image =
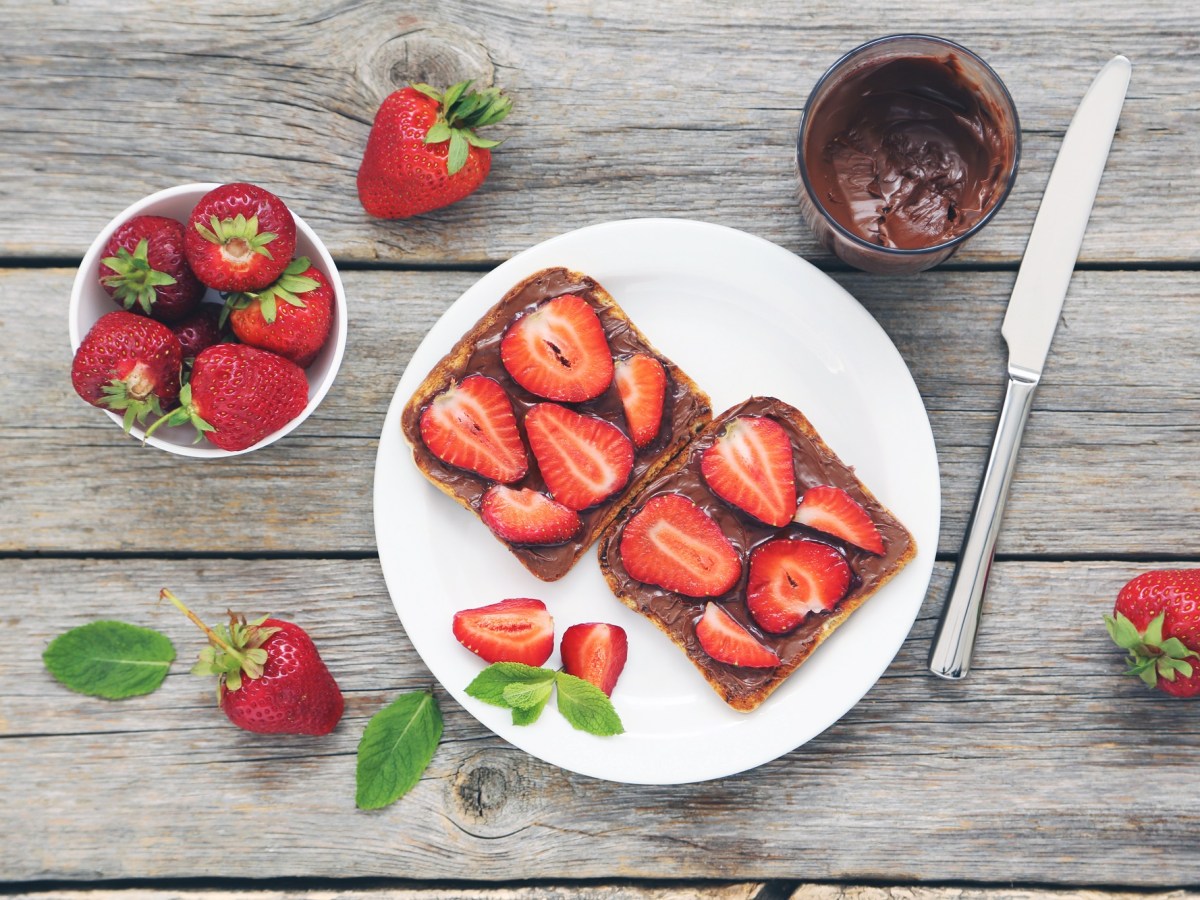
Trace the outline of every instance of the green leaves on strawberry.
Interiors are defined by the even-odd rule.
[[[1115,643],[1128,653],[1128,673],[1136,675],[1147,685],[1177,697],[1200,697],[1200,569],[1182,570],[1155,570],[1142,573],[1127,583],[1119,592],[1112,615],[1104,617],[1109,634]]]
[[[490,172],[490,150],[500,142],[479,137],[473,130],[500,122],[511,110],[511,101],[494,88],[471,92],[471,81],[463,81],[442,92],[426,84],[417,84],[388,95],[378,109],[356,180],[360,201],[367,214],[384,219],[405,218],[445,207],[473,193],[484,181]]]
[[[1163,627],[1166,613],[1157,615],[1142,633],[1123,613],[1104,617],[1109,634],[1114,642],[1129,653],[1127,674],[1136,675],[1150,687],[1156,687],[1159,677],[1173,683],[1178,675],[1188,678],[1193,675],[1194,667],[1188,658],[1200,658],[1200,653],[1185,646],[1177,637],[1163,638]]]
[[[232,310],[248,308],[254,300],[258,300],[262,318],[268,325],[276,321],[278,301],[282,301],[294,307],[303,308],[307,305],[298,295],[312,291],[320,286],[317,280],[304,274],[311,268],[310,260],[306,257],[298,257],[290,262],[279,279],[260,291],[248,292],[237,292],[229,294],[221,314],[220,324],[224,325],[227,318]]]

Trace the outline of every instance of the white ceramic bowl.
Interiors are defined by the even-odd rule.
[[[151,445],[175,454],[193,457],[229,457],[256,450],[276,441],[300,425],[317,407],[331,387],[343,358],[347,332],[346,296],[337,268],[321,239],[293,209],[297,233],[296,256],[307,256],[327,277],[334,290],[334,314],[330,337],[306,372],[309,384],[309,402],[299,416],[245,450],[229,451],[218,448],[204,439],[194,444],[196,432],[191,426],[162,427],[146,441]],[[108,312],[122,308],[104,290],[99,282],[99,263],[106,244],[117,227],[132,216],[144,214],[170,217],[185,223],[195,205],[204,194],[217,187],[218,183],[194,183],[169,188],[150,195],[134,203],[115,217],[102,229],[85,254],[74,281],[69,308],[69,326],[72,354],[96,321]],[[209,288],[203,302],[221,302],[220,294]],[[144,440],[144,430],[135,424],[130,434],[139,441]],[[107,410],[102,410],[121,428],[122,416]]]

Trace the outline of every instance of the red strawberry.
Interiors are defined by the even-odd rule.
[[[1185,570],[1156,570],[1142,573],[1125,585],[1118,594],[1113,615],[1104,617],[1112,640],[1129,653],[1129,673],[1138,675],[1146,684],[1178,697],[1200,696],[1200,569]]]
[[[297,624],[265,617],[249,624],[243,616],[230,613],[230,624],[209,628],[169,591],[164,589],[160,596],[171,601],[209,636],[210,646],[205,648],[192,672],[199,675],[217,675],[219,703],[229,720],[239,727],[255,733],[325,735],[332,731],[343,714],[344,700],[339,688],[308,634]]]
[[[649,354],[639,353],[615,363],[615,380],[624,410],[626,421],[635,446],[642,448],[651,443],[659,433],[663,414],[666,389],[666,373],[661,363]]]
[[[708,655],[719,662],[742,667],[767,668],[778,666],[782,662],[776,653],[760,643],[722,607],[717,603],[709,602],[696,626],[696,634],[701,646]]]
[[[220,324],[221,306],[211,303],[203,303],[191,315],[169,326],[180,341],[184,360],[193,359],[206,348],[224,340],[224,335]]]
[[[490,150],[500,142],[478,137],[472,129],[497,123],[507,115],[512,105],[495,87],[476,92],[469,90],[470,80],[456,84],[442,94],[426,84],[416,84],[389,95],[378,108],[357,178],[358,195],[365,211],[375,217],[389,219],[405,218],[448,206],[474,192],[486,179],[490,169]]]
[[[810,614],[831,611],[845,595],[851,583],[851,570],[843,555],[830,545],[810,540],[773,539],[759,546],[751,553],[747,590],[747,606],[755,622],[766,632],[781,634],[790,631],[802,623]]]
[[[791,521],[796,509],[796,497],[792,445],[782,426],[772,419],[752,416],[741,416],[730,421],[711,447],[704,451],[701,463],[702,474],[709,487],[721,498],[762,522],[779,527]]]
[[[619,626],[603,623],[583,623],[570,626],[563,634],[560,644],[560,652],[566,673],[589,681],[610,697],[627,660],[628,641],[626,631]]]
[[[185,237],[184,226],[176,220],[160,216],[138,215],[119,225],[105,246],[99,269],[100,282],[105,291],[128,310],[167,322],[179,320],[193,310],[200,302],[205,290],[188,265],[184,254]]]
[[[506,483],[516,482],[524,477],[528,468],[527,456],[517,426],[511,403],[503,388],[493,379],[480,375],[471,375],[457,385],[453,384],[435,398],[421,415],[420,430],[423,441],[431,452],[446,463],[475,472],[490,480]]]
[[[497,483],[485,491],[481,500],[480,514],[486,525],[500,538],[511,543],[540,545],[562,543],[576,534],[582,525],[578,514],[542,493],[529,489],[516,489]]]
[[[884,550],[882,535],[864,508],[844,491],[835,487],[822,485],[811,488],[806,491],[794,517],[794,521],[838,538],[877,555],[883,554]]]
[[[541,666],[551,655],[554,645],[553,620],[542,601],[528,598],[513,598],[483,607],[458,611],[453,618],[453,634],[466,648],[488,662],[517,662],[532,666]]]
[[[741,575],[742,567],[738,553],[713,519],[693,501],[681,495],[669,493],[653,497],[625,526],[620,543],[620,554],[626,571],[636,580],[661,586],[667,590],[693,597],[719,596],[732,588]]]
[[[245,345],[222,343],[210,347],[199,354],[193,364],[191,380],[180,393],[180,407],[158,421],[147,432],[148,436],[161,425],[180,425],[190,423],[213,444],[224,450],[235,451],[247,449],[284,426],[302,413],[308,402],[308,384],[303,369],[277,355]]]
[[[586,301],[576,295],[562,295],[542,304],[532,311],[516,318],[509,326],[501,342],[501,358],[504,366],[518,384],[537,396],[564,402],[581,402],[595,398],[605,391],[613,380],[614,367],[610,349],[601,323],[595,311]]]
[[[312,265],[307,257],[300,257],[291,262],[279,278],[261,291],[230,295],[226,308],[231,308],[229,319],[233,332],[243,343],[277,353],[304,368],[311,364],[328,339],[332,326],[334,302],[334,292],[325,275]]]
[[[179,397],[182,350],[179,340],[165,324],[132,313],[116,310],[101,317],[84,337],[74,356],[71,375],[73,387],[83,399],[94,406],[124,412],[124,428],[128,433],[134,421],[144,424],[149,414],[160,415]]]
[[[217,187],[202,197],[191,212],[185,233],[185,247],[188,263],[201,282],[216,290],[241,292],[261,290],[279,278],[293,257],[296,246],[296,226],[291,212],[280,198],[263,188],[247,183],[233,183]]]
[[[583,510],[602,501],[618,491],[627,484],[633,466],[634,450],[628,438],[615,426],[598,418],[579,414],[556,404],[545,403],[534,406],[527,414],[524,421],[529,442],[543,478],[554,499],[573,510]]]

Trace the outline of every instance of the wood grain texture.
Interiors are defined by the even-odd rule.
[[[147,900],[753,900],[762,892],[763,884],[744,884],[667,886],[637,885],[595,885],[579,886],[542,884],[535,887],[425,888],[352,888],[329,890],[293,890],[283,891],[260,889],[233,890],[153,889],[93,890],[65,890],[11,895],[14,900]]]
[[[189,460],[139,446],[101,413],[84,405],[71,391],[65,309],[72,272],[50,269],[0,271],[0,390],[7,399],[0,413],[0,550],[28,552],[105,552],[372,553],[372,484],[378,441],[389,400],[413,351],[435,320],[478,276],[467,272],[345,272],[352,324],[345,360],[331,392],[314,415],[283,441],[252,454],[227,460]],[[1027,428],[999,550],[1006,554],[1194,556],[1200,484],[1180,475],[1200,471],[1200,356],[1200,272],[1077,272]],[[908,365],[926,404],[940,457],[943,497],[942,552],[956,552],[988,453],[1001,400],[1005,353],[999,330],[1014,275],[1006,272],[937,272],[905,280],[836,275],[888,331]],[[54,314],[44,315],[30,297],[54,298]]]
[[[751,772],[708,783],[668,787],[627,786],[576,776],[540,762],[491,735],[438,687],[447,729],[430,768],[413,792],[388,809],[365,814],[354,809],[354,751],[368,718],[401,691],[426,687],[432,680],[398,625],[375,561],[114,561],[0,560],[0,600],[7,651],[0,659],[6,699],[0,710],[0,868],[8,881],[222,876],[236,878],[359,876],[435,880],[456,873],[484,883],[532,879],[836,880],[850,883],[1005,882],[1141,887],[1150,871],[1157,886],[1200,882],[1200,795],[1188,789],[1200,757],[1194,705],[1150,691],[1128,676],[1100,621],[1120,586],[1147,564],[1011,562],[996,565],[972,675],[962,682],[943,682],[925,673],[925,657],[950,568],[941,564],[913,632],[882,679],[841,721],[803,747]],[[347,697],[347,715],[328,738],[264,739],[230,727],[214,707],[210,687],[186,673],[186,661],[200,646],[189,622],[155,597],[164,583],[199,607],[229,603],[297,619],[308,626]],[[159,692],[117,703],[76,696],[55,684],[41,666],[40,651],[59,630],[110,615],[162,630],[176,643],[181,656]]]
[[[71,0],[68,8],[39,3],[8,4],[0,40],[0,77],[9,90],[0,113],[0,170],[13,176],[0,194],[0,254],[10,257],[79,257],[104,223],[143,194],[184,182],[250,180],[276,191],[316,228],[339,258],[414,263],[497,261],[552,235],[595,222],[637,216],[679,216],[709,220],[755,232],[809,257],[824,257],[797,211],[793,170],[795,131],[810,88],[828,65],[854,45],[887,32],[930,32],[958,40],[985,57],[1008,83],[1023,125],[1023,164],[1014,194],[993,223],[959,255],[962,262],[1010,263],[1019,258],[1064,129],[1095,72],[1117,51],[1133,59],[1133,82],[1082,252],[1088,262],[1200,260],[1200,215],[1189,188],[1200,165],[1194,69],[1200,13],[1189,5],[1157,0],[1136,5],[1100,0],[1067,9],[1034,1],[959,5],[950,19],[940,2],[833,4],[767,0],[751,4],[566,0],[537,6],[515,0],[315,3],[263,0],[235,28],[225,10],[194,1],[131,0],[116,11],[105,0]],[[356,200],[355,176],[376,107],[390,91],[418,78],[448,83],[461,77],[501,85],[516,101],[513,116],[492,132],[505,141],[486,187],[456,207],[401,223],[369,221]]]
[[[1200,895],[1187,890],[1128,893],[1094,890],[1054,890],[995,887],[906,887],[805,884],[791,892],[789,900],[1136,900],[1195,900]]]

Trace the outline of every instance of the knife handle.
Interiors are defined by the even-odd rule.
[[[992,449],[939,624],[934,637],[929,658],[929,670],[942,678],[961,679],[967,675],[980,619],[982,604],[1016,458],[1038,380],[1027,373],[1010,370],[1005,396]]]

